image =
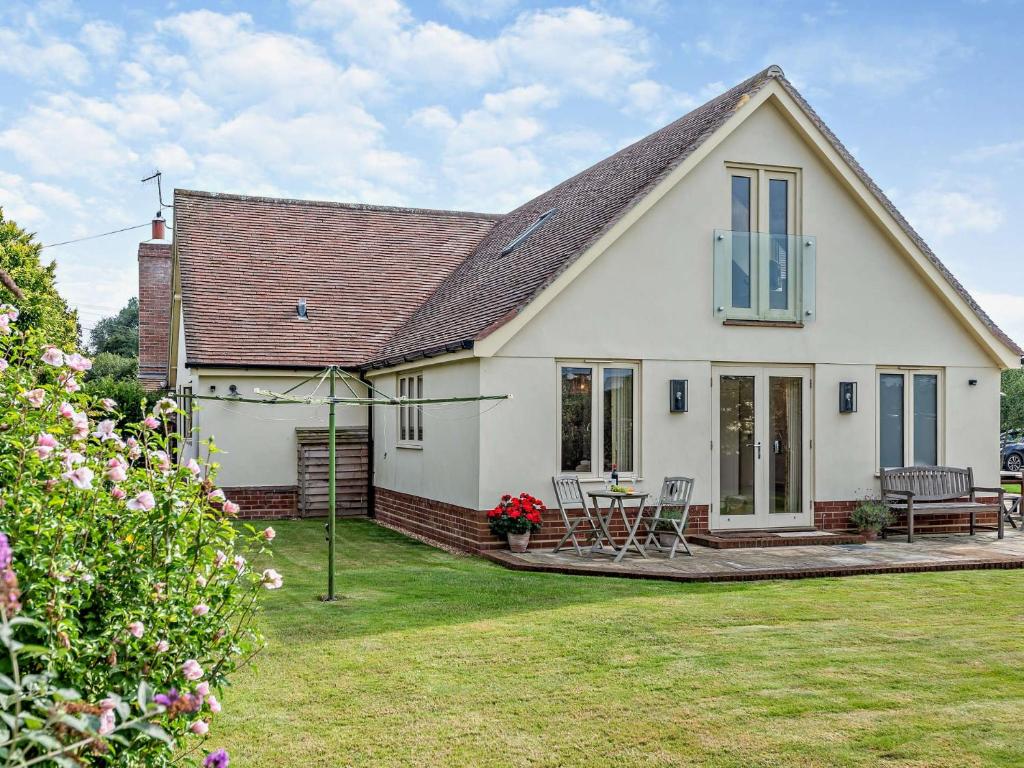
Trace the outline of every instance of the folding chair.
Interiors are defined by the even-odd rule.
[[[1018,528],[1018,522],[1022,523],[1020,527],[1024,530],[1024,509],[1022,509],[1022,499],[1024,499],[1024,472],[1019,473],[1001,473],[1002,486],[1011,485],[1016,485],[1021,493],[1016,495],[1005,494],[1004,499],[1004,507],[1003,512],[1004,518],[1014,529]]]
[[[567,531],[552,551],[557,553],[570,539],[578,556],[584,555],[576,535],[586,533],[589,539],[593,539],[600,532],[585,498],[578,477],[574,475],[559,475],[552,478],[557,502],[562,519]],[[570,512],[581,513],[574,517]],[[586,529],[577,531],[581,525]]]
[[[693,478],[683,477],[665,477],[654,513],[649,520],[645,519],[643,523],[647,531],[644,547],[655,546],[660,552],[665,550],[658,537],[659,532],[673,536],[674,540],[669,550],[669,559],[674,558],[679,544],[681,543],[687,555],[693,556],[684,537],[684,531],[687,525],[694,482]],[[682,514],[678,517],[662,517],[662,512],[667,507],[671,508],[682,507]],[[658,530],[658,522],[667,523],[671,526],[671,530]]]

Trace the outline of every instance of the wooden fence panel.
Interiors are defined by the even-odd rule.
[[[367,430],[363,428],[338,428],[336,439],[336,512],[339,517],[367,516],[367,492],[369,459]],[[298,440],[298,512],[301,517],[322,517],[328,514],[328,490],[329,450],[326,429],[298,428],[296,432]]]

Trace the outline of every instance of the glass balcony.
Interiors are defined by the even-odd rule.
[[[714,262],[714,314],[721,320],[753,320],[804,323],[813,319],[815,310],[814,293],[816,240],[813,236],[724,230],[714,230],[713,250]]]

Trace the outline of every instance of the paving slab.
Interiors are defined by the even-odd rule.
[[[693,557],[679,552],[673,560],[650,548],[648,560],[630,553],[620,564],[612,562],[613,553],[586,551],[582,557],[569,550],[553,553],[549,548],[516,555],[506,550],[486,551],[483,556],[508,568],[519,570],[584,575],[594,575],[684,581],[723,581],[806,578],[889,573],[981,569],[1024,569],[1024,532],[1009,528],[1001,541],[994,532],[980,532],[975,535],[953,534],[918,536],[912,544],[896,538],[857,544],[794,546],[741,549],[719,549],[692,547]]]

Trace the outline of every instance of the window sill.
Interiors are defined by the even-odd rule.
[[[395,448],[408,450],[423,451],[423,443],[397,443]]]
[[[794,321],[762,320],[732,319],[725,319],[722,324],[725,326],[750,327],[790,328],[804,328],[804,322]]]

